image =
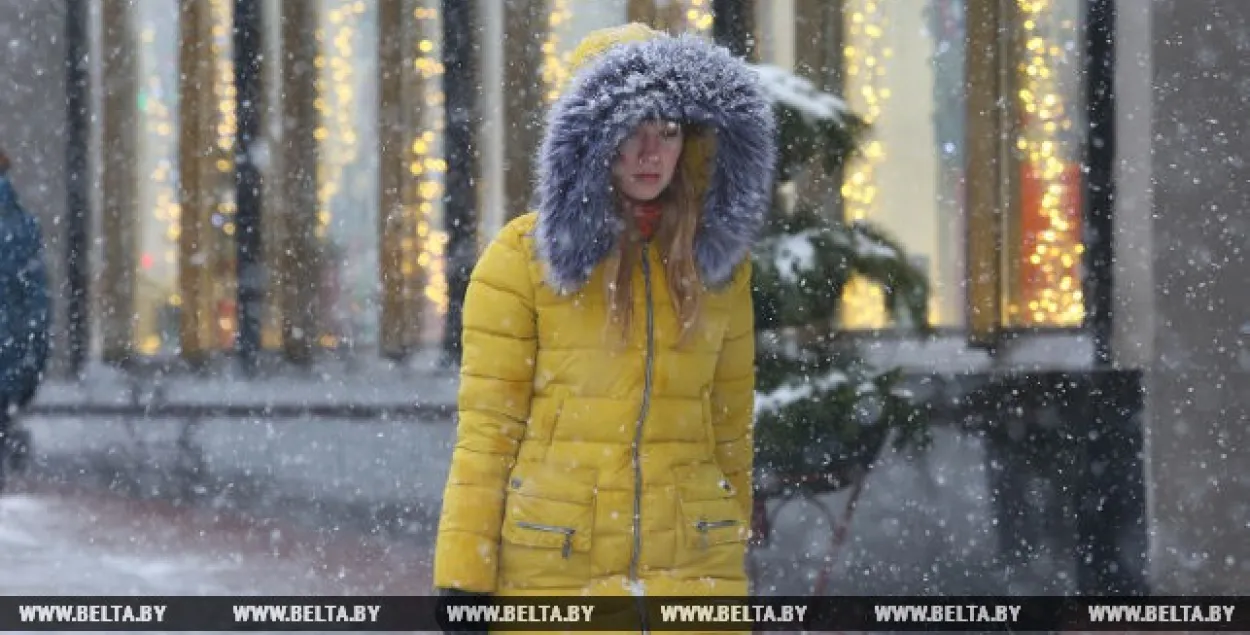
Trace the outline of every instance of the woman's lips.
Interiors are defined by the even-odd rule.
[[[641,181],[651,183],[659,180],[659,174],[640,174],[634,176],[634,180]]]

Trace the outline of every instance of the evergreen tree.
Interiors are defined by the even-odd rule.
[[[753,291],[756,313],[757,371],[756,443],[759,498],[839,491],[863,476],[892,436],[895,447],[924,447],[929,440],[925,412],[900,385],[900,370],[876,368],[865,362],[853,344],[837,337],[839,310],[844,288],[853,277],[861,277],[882,286],[889,316],[899,325],[927,332],[928,283],[924,272],[911,265],[899,243],[867,222],[845,222],[804,207],[791,207],[779,191],[816,165],[836,175],[871,129],[835,96],[817,91],[811,83],[777,67],[763,65],[756,67],[772,95],[778,123],[779,151],[773,215],[753,258],[754,270]]]

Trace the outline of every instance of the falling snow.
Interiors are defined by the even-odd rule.
[[[1062,595],[1080,593],[1234,594],[1250,585],[1250,489],[1245,422],[1250,421],[1250,294],[1246,293],[1250,231],[1250,170],[1244,120],[1250,97],[1250,3],[1239,0],[1116,2],[1115,41],[1104,37],[1098,1],[1018,2],[1030,15],[1017,25],[967,23],[993,17],[971,0],[737,3],[684,0],[475,3],[428,3],[409,16],[393,1],[260,2],[261,37],[254,50],[236,51],[230,1],[194,2],[205,40],[182,48],[177,37],[191,17],[164,0],[139,0],[112,14],[93,3],[0,2],[0,72],[7,73],[0,148],[11,163],[0,202],[0,399],[7,408],[18,326],[32,321],[9,294],[44,269],[52,302],[49,361],[33,403],[13,408],[14,434],[0,487],[0,593],[7,595],[430,595],[432,555],[456,435],[457,375],[459,296],[492,233],[533,204],[533,157],[569,53],[584,34],[642,7],[674,29],[713,6],[752,6],[759,85],[774,103],[837,131],[867,116],[858,152],[838,159],[841,181],[821,172],[811,138],[791,139],[782,152],[812,150],[772,202],[762,190],[732,202],[864,220],[827,233],[810,229],[765,237],[755,248],[774,276],[758,298],[790,292],[829,314],[803,313],[757,337],[758,378],[791,360],[798,370],[754,392],[757,419],[799,412],[823,431],[869,430],[900,401],[924,411],[932,446],[883,447],[862,465],[813,442],[802,448],[838,487],[803,489],[769,465],[755,465],[768,535],[748,552],[754,591],[763,594]],[[933,329],[922,333],[915,315],[885,315],[906,266],[920,272]],[[1002,42],[1019,42],[1024,68],[1001,96],[979,85]],[[20,205],[41,227],[45,267],[13,266]],[[477,64],[455,65],[444,19],[471,30],[464,43]],[[836,420],[805,411],[840,387],[852,395]],[[535,303],[596,307],[569,289],[539,289]],[[877,277],[850,293],[836,251]],[[519,21],[544,31],[516,35],[510,22],[533,4],[566,10]],[[589,250],[578,232],[555,229],[551,242],[566,250]],[[518,312],[482,329],[517,330],[537,315]],[[233,62],[237,51],[259,60],[254,85]],[[500,426],[502,448],[526,433],[519,421]],[[499,402],[514,409],[530,388],[526,380]],[[579,140],[613,127],[607,118],[575,131]],[[1056,318],[1062,301],[1078,308],[1075,320]],[[898,369],[893,385],[863,378]],[[638,363],[628,350],[602,363]],[[968,134],[1007,126],[1000,139]],[[628,435],[634,420],[603,424]],[[532,369],[545,352],[522,351]],[[573,193],[586,206],[598,192]]]

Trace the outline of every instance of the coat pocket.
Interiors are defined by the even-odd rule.
[[[736,496],[736,489],[716,464],[708,462],[673,467],[678,499],[678,519],[682,548],[696,559],[700,553],[721,545],[744,543],[749,529],[747,521]]]
[[[596,472],[592,469],[522,463],[512,472],[507,487],[504,518],[501,534],[501,586],[512,588],[568,588],[584,586],[589,580],[595,509]]]

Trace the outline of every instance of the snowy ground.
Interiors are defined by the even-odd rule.
[[[260,518],[298,520],[322,541],[348,530],[407,545],[428,559],[455,428],[449,423],[314,420],[286,421],[205,420],[192,433],[199,469],[191,483],[178,479],[177,435],[183,424],[176,421],[128,421],[73,418],[32,418],[27,422],[34,435],[36,471],[44,481],[106,488],[137,498],[188,500],[200,507],[243,511]],[[979,440],[942,430],[926,459],[916,462],[889,455],[869,478],[845,548],[834,559],[832,594],[1062,594],[1073,589],[1070,560],[1048,556],[1064,547],[1037,550],[1030,562],[1009,568],[998,559],[983,452]],[[811,505],[798,500],[777,515],[773,545],[757,554],[762,567],[761,591],[770,594],[808,593],[822,561],[829,558],[829,526]],[[843,509],[839,495],[824,501],[839,515]]]
[[[103,493],[18,481],[0,501],[0,595],[423,595],[429,588],[429,564],[426,551],[413,546],[369,538],[347,530],[314,533],[291,523],[252,521],[233,514],[203,509],[180,508],[160,501],[139,501]]]
[[[847,540],[839,553],[830,546],[832,531],[825,515],[816,504],[796,499],[774,514],[773,544],[755,554],[762,566],[760,592],[771,595],[804,594],[812,591],[818,570],[827,560],[833,563],[827,594],[838,595],[1056,595],[1072,592],[1075,586],[1071,560],[1053,556],[1056,546],[1042,546],[1025,564],[1008,567],[999,558],[982,446],[978,439],[938,430],[930,452],[920,460],[908,460],[893,454],[887,455],[870,476],[859,501]],[[820,500],[838,519],[844,517],[846,494],[836,494]]]
[[[198,508],[182,508],[158,501],[137,501],[95,491],[76,490],[18,481],[0,501],[0,594],[216,595],[301,594],[376,595],[421,594],[430,587],[426,552],[416,547],[374,539],[345,530],[332,534],[311,531],[290,523],[251,520],[235,514]]]
[[[178,477],[175,439],[182,424],[176,421],[128,422],[78,418],[29,418],[35,449],[33,471],[0,498],[0,594],[237,595],[424,595],[430,592],[429,570],[435,522],[455,428],[448,423],[332,421],[203,421],[192,435],[203,473],[189,494]],[[1039,550],[1031,562],[1010,569],[998,560],[982,446],[976,439],[940,430],[927,458],[917,461],[889,455],[869,478],[845,548],[831,557],[828,549],[829,527],[811,504],[797,501],[776,515],[772,546],[757,552],[762,594],[810,594],[815,573],[826,558],[834,562],[828,593],[836,595],[943,595],[1060,594],[1071,590],[1071,562],[1047,555],[1062,549]],[[823,502],[840,514],[842,500],[836,495]]]
[[[166,418],[129,420],[115,417],[30,417],[24,422],[34,437],[33,469],[44,481],[87,484],[143,498],[172,498],[272,515],[300,516],[317,525],[348,525],[360,531],[376,530],[421,541],[430,533],[439,505],[455,430],[451,424],[398,421],[311,419],[209,419],[196,422]]]

